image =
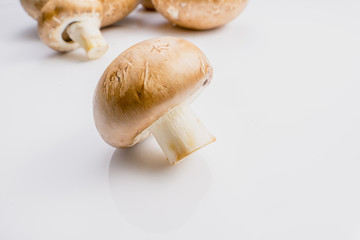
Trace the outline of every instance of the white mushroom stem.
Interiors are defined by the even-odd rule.
[[[94,21],[87,21],[81,21],[73,23],[69,26],[68,26],[66,30],[68,34],[72,41],[79,43],[82,48],[86,51],[87,55],[90,59],[100,58],[107,50],[108,46],[101,33],[98,24]]]
[[[160,146],[171,164],[175,164],[180,160],[195,151],[216,140],[206,129],[201,122],[196,116],[188,103],[183,103],[178,106],[155,122],[149,129],[154,136]]]

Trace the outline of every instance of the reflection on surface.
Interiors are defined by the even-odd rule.
[[[144,230],[157,233],[164,232],[177,228],[186,223],[194,213],[201,199],[207,191],[211,180],[211,175],[205,160],[196,153],[189,156],[182,162],[174,166],[167,164],[165,157],[153,138],[152,138],[129,149],[116,149],[112,157],[109,169],[109,180],[110,190],[114,201],[123,217],[132,224]]]

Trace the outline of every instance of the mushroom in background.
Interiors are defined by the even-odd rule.
[[[214,0],[152,0],[152,2],[158,12],[160,13],[172,23],[185,28],[200,30],[212,29],[223,25],[234,19],[243,11],[247,4],[248,0],[228,0],[224,1]]]
[[[74,50],[80,46],[86,51],[87,55],[90,59],[101,57],[107,50],[108,46],[99,29],[114,23],[126,17],[138,4],[139,0],[49,0],[21,0],[22,6],[31,17],[38,21],[38,32],[41,39],[44,42],[50,47],[61,52],[66,52]]]
[[[188,155],[215,140],[192,111],[190,104],[210,82],[212,78],[212,68],[206,57],[199,48],[187,41],[176,37],[162,37],[148,40],[137,44],[120,54],[108,67],[103,74],[95,91],[94,102],[94,118],[97,129],[104,140],[109,144],[117,148],[130,147],[140,142],[152,133],[171,164],[175,164]]]
[[[145,9],[149,11],[155,11],[155,8],[152,2],[152,0],[142,0],[141,4],[142,4]]]

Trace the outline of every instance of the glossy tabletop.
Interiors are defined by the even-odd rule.
[[[209,31],[191,31],[174,27],[158,14],[138,8],[126,19],[101,31],[110,47],[108,52],[98,60],[88,61],[81,49],[65,54],[56,53],[41,42],[37,35],[36,24],[21,8],[18,0],[0,0],[1,34],[0,39],[0,240],[127,239],[218,239],[295,240],[299,239],[360,240],[360,26],[359,1],[351,0],[334,1],[322,0],[285,1],[252,0],[239,18],[224,27]],[[196,152],[176,166],[150,167],[142,162],[148,160],[166,160],[153,137],[130,149],[116,150],[104,143],[96,131],[92,116],[92,96],[98,80],[108,64],[120,53],[134,44],[146,39],[165,35],[179,36],[193,42],[207,55],[214,68],[214,78],[210,85],[193,104],[193,109],[209,130],[217,137],[217,141]]]

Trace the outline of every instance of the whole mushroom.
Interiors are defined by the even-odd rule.
[[[93,102],[94,118],[97,129],[104,140],[109,144],[117,148],[131,147],[146,138],[152,133],[171,164],[175,164],[188,155],[215,140],[213,136],[209,133],[191,109],[190,104],[210,82],[212,78],[212,67],[204,54],[194,45],[186,40],[174,37],[162,37],[144,41],[131,47],[118,56],[108,67],[103,74],[96,88]]]
[[[160,13],[172,23],[179,26],[186,28],[198,30],[205,30],[215,28],[223,25],[234,19],[243,11],[247,4],[248,0],[151,0],[159,14]]]
[[[142,4],[145,9],[151,11],[155,11],[155,8],[152,2],[152,0],[142,0],[141,4]]]
[[[38,32],[42,41],[55,50],[62,52],[67,52],[75,49],[80,46],[86,51],[88,58],[93,59],[101,56],[107,51],[108,46],[99,29],[102,27],[107,26],[126,17],[138,4],[139,0],[49,0],[21,0],[21,3],[26,12],[38,22]]]

